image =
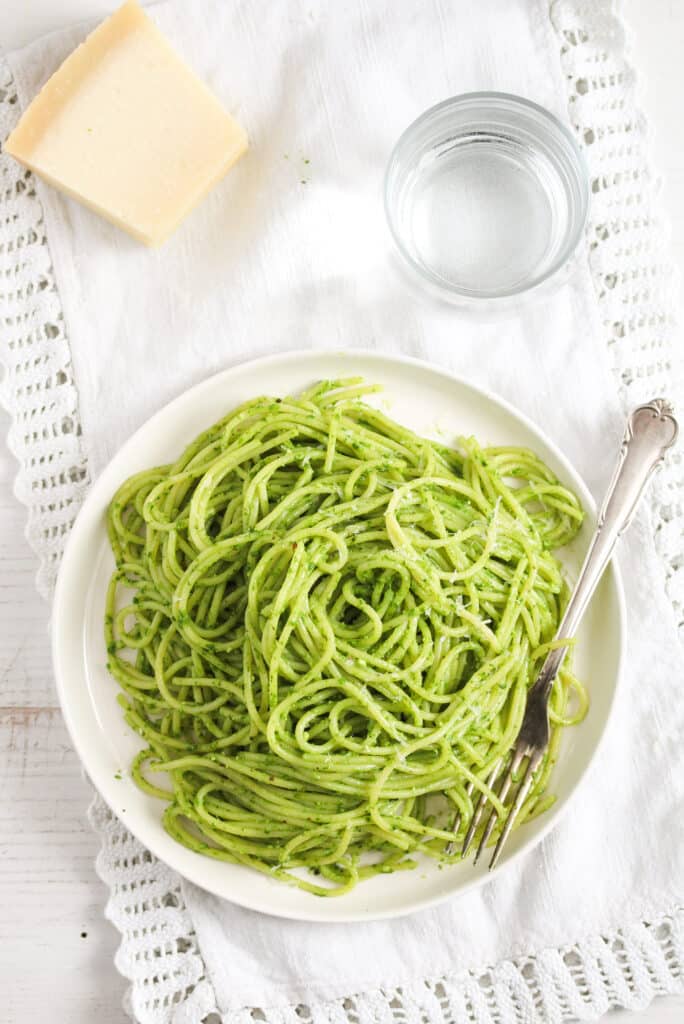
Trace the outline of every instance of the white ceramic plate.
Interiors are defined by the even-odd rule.
[[[442,868],[427,860],[413,871],[372,878],[341,898],[321,899],[240,866],[215,861],[184,848],[169,837],[161,826],[162,803],[139,791],[127,774],[127,768],[141,741],[125,724],[116,701],[118,687],[106,672],[103,627],[105,587],[114,565],[106,537],[105,512],[114,491],[133,472],[175,459],[187,442],[234,406],[258,395],[295,393],[319,379],[358,375],[383,386],[384,392],[370,399],[399,421],[422,434],[446,441],[471,432],[484,444],[526,445],[535,450],[563,481],[576,489],[589,511],[593,501],[580,477],[553,444],[532,424],[503,401],[429,365],[405,358],[360,352],[292,352],[246,363],[214,376],[172,402],[147,422],[124,446],[95,483],[77,519],[65,553],[56,590],[53,615],[53,657],[60,700],[70,735],[90,777],[111,808],[145,846],[183,876],[213,893],[244,906],[275,915],[306,920],[349,921],[402,915],[468,889],[497,874],[469,862]],[[564,731],[564,739],[551,784],[559,799],[551,811],[513,833],[497,872],[539,841],[558,819],[584,775],[604,733],[617,685],[624,624],[622,591],[615,567],[608,571],[590,607],[580,632],[575,664],[591,695],[590,713],[581,725]],[[576,576],[594,524],[594,513],[589,512],[583,531],[563,557],[570,577]]]

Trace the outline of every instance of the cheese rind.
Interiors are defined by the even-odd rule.
[[[4,150],[52,185],[85,204],[148,245],[162,242],[248,148],[245,132],[198,77],[185,64],[134,0],[128,0],[71,54],[36,96],[3,146]]]

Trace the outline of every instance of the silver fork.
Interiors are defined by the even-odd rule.
[[[629,526],[647,482],[677,438],[678,426],[670,403],[659,398],[636,408],[628,420],[617,465],[599,516],[596,529],[576,584],[556,634],[556,639],[569,639],[574,635],[586,608],[610,559],[619,536]],[[527,761],[517,792],[507,808],[507,814],[489,865],[490,870],[494,867],[532,785],[535,774],[543,760],[550,738],[548,703],[554,681],[567,651],[567,645],[550,650],[528,695],[525,713],[519,733],[510,755],[495,765],[487,781],[488,787],[493,788],[507,761],[508,764],[497,795],[503,805],[523,765]],[[487,807],[487,802],[482,792],[475,806],[462,848],[462,857],[467,855]],[[475,863],[487,844],[499,816],[492,805],[474,857]],[[460,814],[453,826],[456,831],[460,823]]]

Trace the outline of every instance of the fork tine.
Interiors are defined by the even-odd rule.
[[[524,776],[507,816],[501,833],[496,844],[489,866],[489,871],[496,865],[503,847],[513,826],[515,820],[526,798],[532,783],[534,775],[543,757],[543,751],[534,750],[530,755],[528,765]]]
[[[513,779],[513,775],[517,772],[524,757],[524,748],[519,746],[514,749],[513,756],[507,773],[501,785],[498,796],[501,802],[504,802],[511,786]],[[476,864],[487,843],[498,817],[498,812],[493,805],[475,855],[473,863]]]
[[[461,857],[465,858],[471,845],[478,826],[484,812],[487,801],[484,794],[481,790],[475,806],[469,827],[465,837],[461,853]],[[498,775],[502,765],[501,758],[495,764],[493,769],[487,781],[487,787],[491,789]]]
[[[445,849],[446,856],[451,856],[455,851],[455,836],[460,826],[462,818],[462,813],[460,809],[457,809],[451,826],[451,830],[454,834],[454,838],[450,841]],[[465,791],[467,797],[470,798],[474,790],[474,784],[471,780],[468,784]]]

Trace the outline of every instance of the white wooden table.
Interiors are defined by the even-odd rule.
[[[102,915],[106,892],[93,870],[97,844],[84,816],[90,795],[60,717],[51,674],[47,626],[48,610],[33,588],[36,560],[24,538],[25,512],[11,493],[15,466],[4,441],[8,419],[0,412],[0,1024],[42,1021],[58,1024],[124,1024],[126,1018],[120,1004],[125,985],[112,963],[118,936]],[[643,103],[657,131],[656,164],[666,178],[665,200],[673,225],[673,254],[684,270],[684,121],[681,117],[681,96],[684,85],[684,4],[675,0],[626,0],[626,14],[635,30],[635,59],[649,85]],[[52,29],[110,10],[115,0],[13,0],[1,6],[0,45],[10,49]],[[641,1015],[620,1012],[609,1015],[612,1024],[680,1024],[684,1019],[684,996],[657,1001]]]

